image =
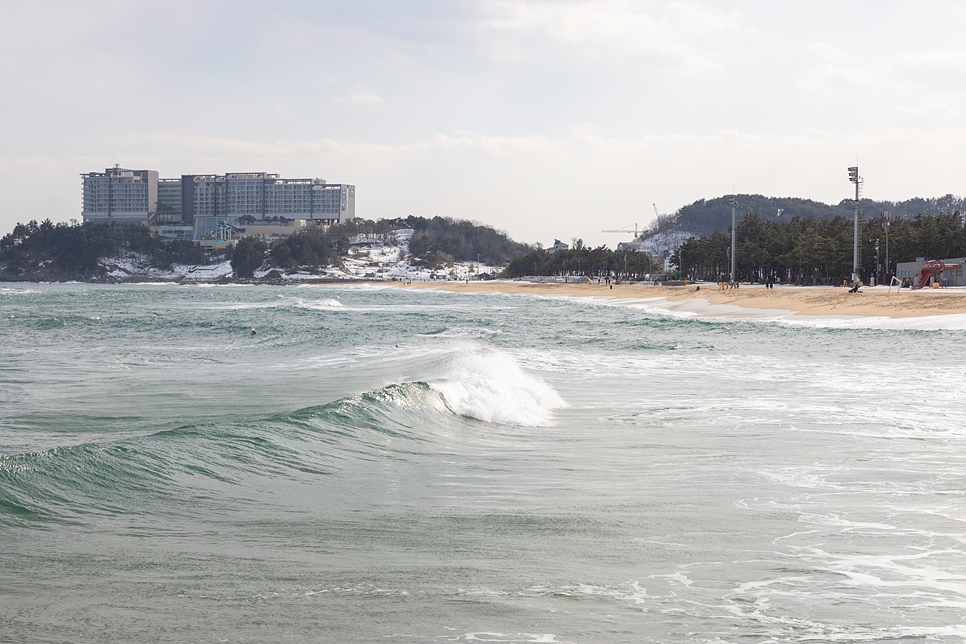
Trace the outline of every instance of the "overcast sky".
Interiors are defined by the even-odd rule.
[[[20,221],[81,218],[81,174],[113,166],[158,170],[161,176],[262,170],[291,178],[317,177],[357,185],[357,216],[373,219],[414,215],[466,218],[504,229],[518,241],[552,243],[554,238],[613,246],[624,237],[599,231],[654,221],[653,203],[664,214],[694,201],[739,192],[838,202],[852,194],[846,168],[858,162],[869,198],[891,200],[966,193],[966,1],[692,1],[548,0],[338,1],[59,2],[0,0],[0,236]]]

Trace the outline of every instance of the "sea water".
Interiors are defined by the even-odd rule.
[[[0,294],[0,642],[662,642],[963,642],[966,637],[966,343],[960,316],[891,322],[882,319],[715,316],[713,308],[673,311],[652,302],[455,293],[361,286],[7,285]]]

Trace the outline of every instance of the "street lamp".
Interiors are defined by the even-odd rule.
[[[880,241],[879,238],[871,239],[870,238],[869,242],[875,242],[875,253],[876,261],[875,272],[873,280],[873,287],[878,282],[880,282],[880,266],[879,261]]]
[[[730,272],[730,279],[732,283],[735,281],[735,245],[736,223],[736,195],[729,196],[729,206],[731,207],[732,215],[731,255]]]
[[[885,248],[885,266],[886,280],[891,282],[889,279],[890,270],[889,255],[889,231],[891,220],[891,212],[887,211],[882,213],[884,218],[885,236],[886,243]]]
[[[858,250],[859,246],[858,242],[859,230],[859,210],[860,186],[863,181],[859,175],[857,166],[853,166],[848,168],[850,182],[855,183],[854,218],[854,237],[853,260],[853,282],[858,282],[858,271],[859,259]]]

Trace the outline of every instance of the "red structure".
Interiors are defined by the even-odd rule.
[[[930,285],[931,278],[935,277],[938,282],[942,284],[943,273],[945,269],[945,263],[941,260],[932,260],[922,264],[920,268],[919,277],[919,284],[912,286],[912,289],[920,289]]]

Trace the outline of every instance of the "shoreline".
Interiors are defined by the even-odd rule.
[[[85,280],[74,282],[106,285],[117,284],[161,283],[176,285],[208,284],[213,285],[313,285],[324,286],[369,284],[375,286],[438,290],[457,293],[491,293],[608,299],[615,305],[634,306],[648,305],[653,308],[703,317],[753,318],[799,316],[809,318],[845,318],[876,317],[894,319],[925,318],[949,315],[966,315],[966,288],[888,291],[886,286],[865,287],[858,293],[849,293],[845,287],[781,285],[769,290],[760,285],[745,285],[736,290],[719,291],[716,284],[702,283],[679,286],[632,284],[551,283],[497,280],[469,282],[458,281],[352,280],[325,278],[304,279],[226,278],[214,280],[166,279],[155,276],[131,276],[123,279]],[[55,281],[16,280],[1,282],[11,285],[33,283],[68,283]]]
[[[906,318],[966,314],[966,290],[933,289],[918,291],[902,290],[889,293],[887,287],[863,287],[860,293],[850,293],[843,287],[809,286],[778,286],[773,289],[749,285],[733,290],[718,291],[716,284],[691,284],[684,286],[657,286],[637,284],[618,284],[612,285],[543,283],[495,281],[491,282],[426,282],[396,283],[401,288],[429,288],[460,293],[494,293],[606,298],[634,304],[633,300],[664,300],[667,304],[655,306],[670,310],[686,310],[700,304],[721,309],[700,311],[701,316],[758,317],[766,311],[773,311],[774,315],[875,317]],[[734,308],[749,309],[745,314]]]

